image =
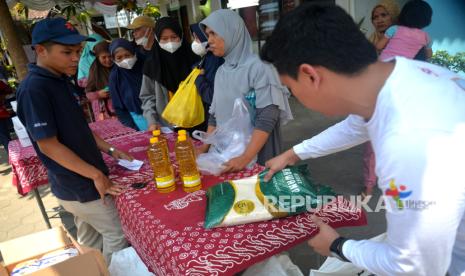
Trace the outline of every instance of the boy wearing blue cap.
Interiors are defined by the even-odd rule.
[[[52,192],[64,208],[75,216],[78,240],[82,244],[102,250],[109,265],[111,258],[111,254],[127,246],[112,196],[105,195],[118,195],[124,191],[123,187],[114,184],[107,178],[108,170],[99,151],[104,151],[115,158],[131,160],[129,155],[116,149],[92,132],[87,124],[82,110],[73,96],[75,87],[70,81],[70,77],[76,74],[81,51],[81,42],[91,40],[87,37],[80,35],[72,24],[61,18],[42,20],[35,25],[32,34],[32,43],[37,55],[37,64],[29,64],[29,72],[19,87],[17,94],[18,102],[18,116],[26,128],[39,158],[47,168]]]

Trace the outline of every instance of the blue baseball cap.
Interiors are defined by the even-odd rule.
[[[63,18],[47,18],[36,23],[33,29],[32,34],[32,46],[48,41],[52,41],[58,43],[68,45],[75,45],[80,43],[83,41],[96,41],[93,38],[81,35],[72,24]]]

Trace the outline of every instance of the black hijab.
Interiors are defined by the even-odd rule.
[[[192,70],[192,66],[199,61],[199,57],[193,53],[190,46],[183,36],[181,27],[180,26],[176,19],[169,17],[164,17],[157,20],[155,30],[156,39],[159,40],[161,34],[164,29],[170,29],[182,39],[182,43],[179,49],[172,54],[160,48],[158,42],[156,41],[153,46],[146,62],[145,62],[143,74],[156,81],[165,86],[170,91],[175,93],[181,81],[185,79]]]

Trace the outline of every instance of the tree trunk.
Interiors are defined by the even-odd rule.
[[[12,59],[17,74],[20,81],[26,76],[27,72],[27,66],[28,60],[22,44],[20,39],[18,35],[11,15],[5,0],[0,0],[0,29],[4,36],[6,43],[7,48],[10,55]]]

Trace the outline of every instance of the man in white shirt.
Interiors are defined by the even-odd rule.
[[[378,275],[445,275],[448,270],[450,275],[465,274],[465,80],[442,68],[426,63],[399,58],[386,62],[377,61],[376,51],[366,39],[348,14],[337,6],[318,6],[305,4],[281,18],[261,52],[262,59],[273,63],[277,68],[283,83],[288,86],[296,98],[308,108],[330,115],[349,115],[346,119],[267,162],[269,179],[274,173],[301,160],[319,157],[350,148],[370,140],[375,151],[378,186],[383,192],[386,201],[387,237],[385,243],[366,240],[357,241],[340,237],[336,231],[315,216],[314,220],[321,230],[308,244],[324,256],[333,255]]]

